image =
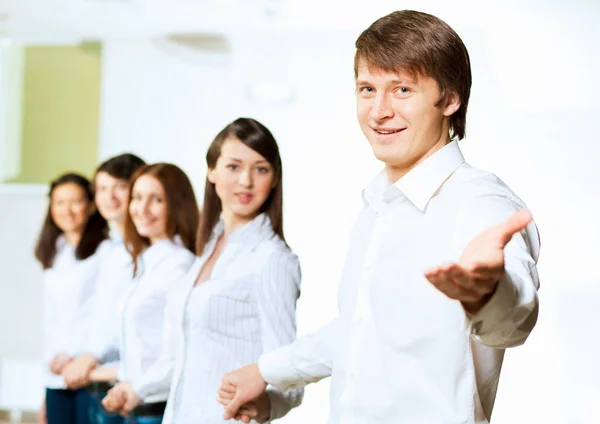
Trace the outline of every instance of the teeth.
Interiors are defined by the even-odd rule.
[[[398,130],[391,131],[387,131],[377,130],[378,133],[383,134],[390,134],[398,132]]]

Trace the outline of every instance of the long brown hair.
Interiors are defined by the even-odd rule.
[[[274,232],[285,242],[283,230],[283,218],[282,165],[278,145],[271,132],[262,124],[252,118],[239,118],[226,126],[215,138],[206,153],[206,161],[209,169],[214,169],[221,154],[222,146],[226,140],[232,138],[238,140],[265,158],[274,169],[274,184],[269,196],[260,209],[260,213],[265,213],[270,219]],[[216,192],[215,185],[206,178],[203,207],[196,247],[197,255],[201,255],[212,234],[213,229],[219,220],[222,210],[221,201]]]
[[[404,10],[391,13],[377,20],[359,36],[356,42],[356,51],[354,63],[355,78],[357,77],[359,65],[366,65],[371,70],[380,70],[386,72],[406,71],[418,76],[429,76],[437,82],[440,93],[440,98],[436,106],[442,103],[450,92],[455,92],[460,99],[460,108],[450,116],[450,137],[464,138],[466,134],[466,117],[472,80],[469,54],[460,37],[448,24],[436,17],[426,13],[408,10]]]
[[[132,178],[130,184],[129,205],[131,202],[135,183],[142,175],[150,175],[160,182],[165,192],[167,211],[167,226],[166,230],[168,238],[173,241],[178,234],[184,247],[195,254],[194,244],[200,216],[199,209],[191,182],[185,173],[175,165],[167,163],[158,163],[150,165],[145,165],[139,168]],[[137,271],[139,255],[150,245],[149,239],[140,235],[136,229],[129,212],[126,216],[124,230],[124,240],[126,248],[132,256],[135,271]]]
[[[90,181],[78,174],[72,173],[67,173],[59,177],[55,180],[51,182],[48,196],[50,201],[48,207],[45,219],[36,244],[34,252],[36,259],[41,263],[44,270],[52,267],[57,251],[57,239],[63,232],[54,221],[51,214],[52,195],[55,189],[61,185],[69,183],[74,184],[81,188],[84,192],[87,200],[90,204],[94,202],[94,198]],[[76,259],[81,260],[88,258],[95,253],[101,242],[107,238],[108,234],[108,228],[106,220],[96,211],[88,219],[75,250],[75,255]]]

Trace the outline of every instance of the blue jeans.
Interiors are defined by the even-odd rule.
[[[126,424],[161,424],[162,422],[163,417],[128,417],[125,421]]]
[[[113,413],[106,411],[103,407],[101,403],[102,399],[106,396],[106,392],[94,393],[90,392],[91,401],[90,402],[90,414],[92,418],[92,424],[124,424],[124,418],[120,416],[118,412]]]
[[[70,390],[52,389],[46,388],[46,411],[48,424],[92,424],[90,414],[90,397],[86,389],[74,390]]]

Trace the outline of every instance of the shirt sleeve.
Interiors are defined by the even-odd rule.
[[[505,275],[499,282],[493,295],[486,305],[475,315],[471,319],[471,333],[473,339],[486,346],[499,349],[517,346],[523,344],[536,324],[539,305],[537,291],[539,287],[539,280],[536,265],[539,253],[540,243],[537,227],[532,221],[523,231],[514,235],[504,250],[505,268]],[[469,242],[479,233],[495,225],[503,222],[519,209],[526,209],[520,200],[509,195],[504,196],[496,195],[492,196],[479,197],[466,204],[459,218],[455,240],[456,254],[460,255]]]
[[[258,362],[259,370],[265,381],[283,391],[303,387],[308,384],[317,382],[324,378],[331,376],[333,363],[335,339],[338,335],[339,317],[316,332],[299,338],[293,343],[262,355]]]
[[[269,352],[283,345],[291,343],[296,337],[296,302],[299,296],[301,275],[299,262],[296,256],[287,250],[281,250],[272,254],[261,273],[260,278],[256,286],[256,300],[260,318],[262,344],[263,352]],[[285,393],[270,385],[266,390],[271,402],[270,420],[274,420],[282,417],[301,403],[303,395],[303,389],[292,390]]]
[[[156,362],[153,363],[151,367],[138,378],[132,381],[132,385],[135,393],[142,399],[158,393],[168,392],[170,388],[175,362],[175,347],[177,343],[176,332],[177,328],[176,315],[178,308],[175,301],[175,296],[171,296],[168,300],[165,315],[165,321],[162,338],[162,346],[160,355]]]
[[[138,377],[132,380],[132,386],[135,393],[142,399],[169,391],[172,379],[175,364],[177,340],[177,332],[181,324],[177,319],[178,313],[184,306],[181,301],[183,286],[185,282],[185,277],[193,259],[189,255],[185,255],[164,273],[165,277],[160,286],[160,290],[165,299],[165,306],[162,312],[163,316],[163,323],[161,351],[156,361],[144,372]]]
[[[123,284],[123,281],[110,281],[111,274],[102,271],[114,265],[110,262],[110,257],[104,261],[98,278],[97,301],[91,316],[90,330],[85,345],[85,350],[93,355],[100,363],[105,364],[109,362],[113,362],[119,359],[118,339],[119,327],[119,320],[111,318],[118,315],[118,309],[116,305],[120,301],[115,294],[124,291],[117,286]]]

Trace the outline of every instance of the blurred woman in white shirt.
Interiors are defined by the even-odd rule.
[[[121,298],[131,286],[133,279],[133,265],[131,256],[124,247],[123,236],[129,198],[130,186],[129,182],[136,171],[145,164],[141,158],[130,153],[126,153],[108,159],[97,168],[94,178],[95,202],[99,212],[109,222],[111,249],[102,262],[98,278],[95,305],[91,320],[90,330],[83,345],[82,351],[65,368],[62,373],[68,388],[77,389],[87,386],[92,396],[91,407],[91,415],[94,424],[123,424],[123,418],[118,414],[107,414],[99,403],[111,386],[109,382],[103,381],[102,376],[94,376],[94,370],[97,365],[118,361],[118,336],[119,332],[118,305]]]
[[[49,208],[35,250],[35,256],[44,268],[44,335],[43,352],[45,365],[46,415],[48,424],[89,424],[89,397],[84,390],[67,390],[61,373],[73,356],[81,349],[80,344],[87,332],[97,276],[102,256],[110,249],[106,240],[108,233],[107,224],[95,207],[91,185],[87,178],[69,172],[51,183]]]
[[[120,342],[119,347],[120,361],[118,367],[101,367],[95,372],[102,373],[120,381],[138,381],[145,378],[146,373],[151,369],[165,347],[161,344],[163,329],[166,319],[166,306],[169,296],[180,284],[195,257],[195,237],[199,220],[199,210],[191,183],[183,171],[175,165],[162,163],[142,167],[133,177],[128,213],[125,222],[125,245],[133,259],[135,277],[132,287],[123,299],[120,314]],[[144,403],[127,415],[126,422],[140,424],[152,424],[161,422],[169,391],[166,389],[143,398]],[[113,394],[105,397],[120,403],[120,397]]]
[[[143,379],[119,384],[112,390],[127,399],[120,409],[127,411],[148,395],[171,389],[163,424],[186,423],[211,424],[223,423],[222,409],[213,395],[223,374],[243,364],[252,363],[263,353],[290,342],[296,337],[295,305],[300,291],[300,267],[297,257],[291,252],[284,239],[282,208],[282,166],[277,143],[268,129],[254,119],[240,118],[230,124],[217,135],[207,153],[208,174],[205,187],[203,211],[197,242],[198,255],[190,271],[171,297],[169,307],[170,326],[166,328],[162,342],[164,349],[161,358]],[[256,418],[261,421],[279,418],[301,402],[302,390],[284,393],[272,388],[260,400],[262,410],[271,411],[268,415]]]

